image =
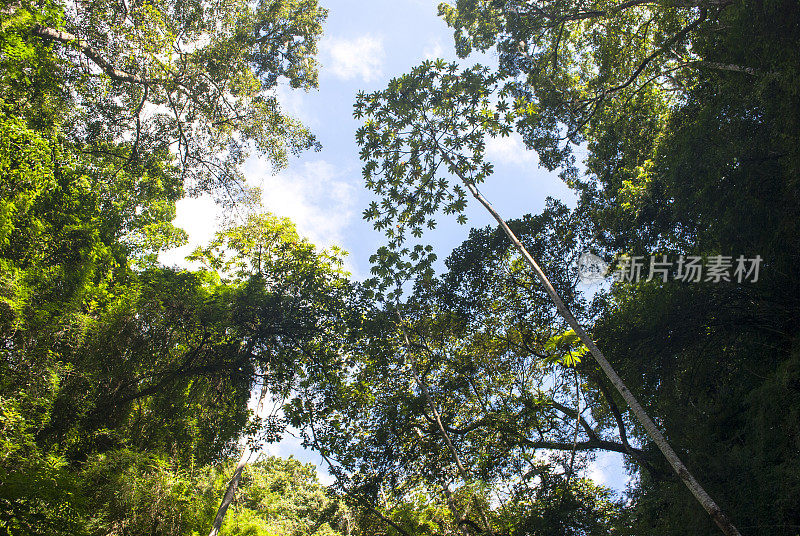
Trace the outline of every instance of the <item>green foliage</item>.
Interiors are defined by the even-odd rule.
[[[291,152],[317,145],[313,135],[279,108],[276,93],[281,83],[305,90],[317,86],[316,48],[326,12],[314,0],[101,2],[5,2],[0,4],[0,499],[0,532],[17,535],[201,535],[208,529],[234,466],[230,456],[245,442],[255,447],[278,438],[287,424],[282,418],[254,419],[247,406],[253,389],[267,387],[306,442],[332,461],[340,497],[319,484],[311,467],[273,457],[248,466],[222,530],[237,535],[479,534],[488,526],[496,535],[713,533],[715,529],[631,419],[500,230],[478,229],[446,260],[446,272],[435,278],[431,265],[439,252],[422,239],[444,214],[464,224],[467,199],[494,171],[484,152],[487,138],[517,132],[548,169],[557,169],[581,197],[574,211],[552,200],[542,213],[508,222],[607,355],[714,497],[747,534],[790,534],[799,524],[798,396],[799,250],[800,94],[797,88],[800,12],[794,2],[611,2],[462,0],[439,7],[463,58],[473,50],[498,52],[498,70],[428,61],[390,82],[386,90],[359,94],[354,115],[366,123],[357,131],[366,185],[380,197],[363,213],[388,239],[373,257],[372,292],[346,280],[340,249],[318,251],[287,220],[260,213],[227,227],[190,257],[204,266],[195,272],[158,266],[158,253],[186,240],[174,225],[175,203],[187,193],[211,192],[231,203],[248,203],[238,167],[252,148],[280,168]],[[587,246],[609,260],[620,254],[760,254],[765,261],[757,284],[616,283],[588,304],[578,291],[571,266]],[[634,475],[625,506],[582,476],[596,452],[620,452]],[[588,149],[583,168],[572,153],[577,143]]]
[[[576,333],[571,329],[553,336],[544,344],[544,349],[551,352],[551,360],[562,363],[566,366],[575,366],[581,362],[581,357],[587,353],[588,349],[580,340]],[[564,356],[559,358],[559,355]]]
[[[299,122],[282,113],[274,91],[283,81],[293,88],[309,89],[317,86],[316,48],[326,13],[314,0],[266,0],[254,4],[242,1],[218,3],[199,0],[190,2],[159,1],[142,4],[96,2],[80,10],[67,9],[57,1],[38,5],[8,2],[9,24],[4,23],[4,44],[12,50],[5,57],[10,69],[4,77],[4,98],[21,110],[54,98],[72,105],[62,109],[65,127],[61,131],[70,142],[87,145],[88,153],[121,168],[147,164],[154,156],[171,161],[174,153],[182,184],[191,192],[213,191],[230,201],[242,201],[243,182],[238,168],[252,147],[278,167],[286,165],[287,154],[318,145],[313,137]],[[54,91],[54,95],[37,93],[39,88],[68,83],[71,92]],[[44,61],[29,62],[38,55],[50,56]]]
[[[430,495],[422,493],[409,494],[397,503],[396,507],[391,510],[391,519],[408,533],[417,536],[441,534],[454,530],[452,515],[444,505],[438,502]],[[395,528],[390,526],[387,531],[387,535],[398,536],[399,532]]]
[[[485,515],[501,534],[524,534],[530,524],[534,535],[556,521],[566,530],[579,530],[582,522],[597,534],[618,523],[618,507],[604,489],[587,487],[580,499],[554,499],[580,480],[573,474],[583,469],[597,450],[628,452],[624,435],[629,424],[624,420],[621,431],[605,405],[607,395],[578,359],[582,350],[542,289],[537,287],[502,230],[478,229],[445,261],[449,270],[439,278],[417,280],[413,293],[402,307],[406,333],[398,329],[394,308],[369,312],[355,362],[348,369],[316,379],[286,410],[295,427],[307,423],[307,442],[334,460],[340,484],[402,526],[410,535],[476,531]],[[580,251],[574,215],[560,203],[551,202],[543,214],[508,223],[531,249],[542,254],[543,263],[578,314],[585,315],[586,304],[575,294],[571,266]],[[429,408],[428,395],[432,398],[449,439],[471,478],[464,480]],[[549,496],[535,483],[541,473],[549,476]],[[393,535],[396,529],[384,521],[373,522]],[[490,504],[499,495],[508,509]],[[581,510],[576,504],[595,504],[602,505]],[[529,518],[520,512],[536,510]],[[411,367],[420,371],[417,380]]]
[[[311,282],[301,282],[294,279],[302,277],[331,281],[345,274],[341,269],[346,252],[335,246],[329,250],[317,251],[314,245],[298,234],[293,223],[288,218],[280,218],[267,213],[249,214],[244,224],[233,226],[218,234],[206,248],[198,248],[188,259],[198,261],[227,278],[243,280],[249,277],[268,278],[271,284],[286,284],[307,285]]]
[[[299,371],[330,341],[321,334],[341,322],[350,286],[344,283],[337,253],[320,253],[299,237],[289,222],[256,215],[247,230],[257,229],[245,245],[232,238],[250,232],[233,227],[214,243],[243,260],[256,248],[269,260],[254,272],[181,271],[158,266],[158,253],[185,242],[186,233],[172,225],[176,202],[187,193],[211,192],[231,203],[244,201],[238,166],[252,147],[278,167],[286,163],[287,153],[316,145],[312,134],[280,110],[275,93],[280,82],[302,90],[317,86],[316,46],[325,12],[312,0],[256,3],[103,2],[74,6],[58,2],[3,2],[0,34],[0,408],[3,456],[0,461],[0,530],[12,534],[189,534],[207,531],[218,497],[197,492],[199,468],[224,459],[244,434],[253,444],[275,440],[284,427],[279,419],[253,420],[247,407],[253,385],[270,384],[275,395],[290,391]],[[221,250],[205,255],[222,271]],[[275,233],[283,237],[280,246],[269,241]]]
[[[453,5],[441,4],[439,13],[454,30],[456,50],[461,57],[467,57],[473,50],[484,51],[495,48],[499,57],[498,76],[505,81],[505,90],[531,112],[518,117],[515,125],[528,146],[538,152],[542,164],[550,169],[574,163],[570,145],[590,140],[605,131],[595,127],[606,120],[625,119],[619,109],[633,112],[649,99],[651,105],[633,117],[650,121],[663,121],[662,110],[681,99],[672,89],[684,90],[695,83],[697,69],[704,62],[691,45],[693,38],[705,31],[712,30],[724,15],[728,3],[653,2],[589,2],[553,1],[533,3],[514,0],[499,2],[492,0],[459,0]]]
[[[238,495],[236,503],[223,525],[223,532],[235,535],[309,536],[315,534],[322,536],[337,536],[348,529],[349,511],[342,501],[333,497],[327,489],[318,482],[314,465],[304,465],[292,458],[286,459],[270,457],[247,466],[243,478],[243,487]]]
[[[14,512],[4,508],[0,526],[8,534],[52,534],[150,536],[193,536],[206,533],[216,512],[218,501],[226,486],[234,464],[229,460],[219,466],[179,466],[172,460],[139,451],[118,450],[91,457],[77,470],[51,460],[48,465],[28,466],[28,478],[41,488],[34,494],[23,498],[31,504],[24,516],[14,517]],[[238,498],[230,510],[222,533],[240,536],[340,536],[349,522],[349,509],[317,481],[315,467],[301,464],[295,460],[270,457],[250,465],[245,471]],[[4,502],[12,498],[16,481],[4,481]]]
[[[519,536],[543,536],[552,534],[597,536],[618,533],[625,534],[625,517],[619,504],[615,503],[610,490],[597,485],[588,479],[577,479],[566,483],[543,469],[536,477],[536,481],[517,486],[511,499],[498,511],[498,524],[508,530],[508,534]]]
[[[498,450],[500,424],[484,422],[459,391],[458,379],[473,378],[479,393],[487,382],[484,409],[515,398],[497,387],[509,381],[474,356],[505,357],[527,371],[527,356],[573,364],[588,414],[586,426],[574,425],[572,438],[561,428],[563,441],[603,450],[618,438],[592,442],[591,433],[616,431],[631,468],[640,477],[631,488],[630,531],[645,534],[714,534],[713,524],[666,468],[645,434],[633,426],[591,362],[574,359],[574,338],[558,322],[524,306],[514,294],[537,293],[502,243],[472,258],[477,242],[458,251],[466,268],[445,278],[456,291],[450,301],[434,302],[429,264],[437,250],[406,245],[445,211],[460,215],[467,192],[489,178],[492,164],[485,161],[483,139],[515,130],[548,170],[561,169],[561,177],[580,195],[571,229],[607,261],[621,255],[759,255],[766,260],[758,284],[615,284],[609,294],[599,292],[592,307],[579,312],[609,359],[720,505],[745,532],[792,534],[798,524],[793,500],[799,458],[784,447],[794,440],[794,427],[764,417],[773,405],[766,392],[782,398],[781,414],[794,415],[788,382],[797,361],[798,283],[793,275],[800,261],[797,238],[799,110],[797,84],[800,12],[793,2],[610,2],[457,0],[438,9],[453,30],[457,53],[466,59],[473,50],[497,52],[497,71],[428,62],[391,81],[385,90],[358,96],[354,116],[366,120],[359,133],[366,185],[381,197],[364,212],[387,235],[387,245],[372,258],[379,294],[416,277],[416,295],[402,306],[424,375],[458,451],[474,473],[488,466],[474,452]],[[391,452],[420,452],[445,468],[453,457],[429,431],[433,449],[423,442],[432,419],[413,422],[425,407],[402,365],[387,358],[386,379],[376,380],[375,409],[386,420],[406,418],[410,428],[367,426],[366,437],[376,436],[374,447],[357,443],[364,457],[390,465]],[[517,451],[501,450],[511,465],[529,462]],[[518,434],[529,440],[533,429],[515,414]],[[560,377],[531,376],[532,385],[547,385]],[[586,160],[578,165],[574,147],[586,148]],[[408,445],[399,440],[382,451],[376,445],[408,436]],[[423,463],[408,472],[423,474]],[[472,424],[482,432],[469,437]],[[418,478],[436,482],[438,475]],[[381,391],[395,388],[392,398]]]
[[[509,134],[489,102],[493,81],[486,68],[478,66],[459,72],[458,66],[438,60],[425,62],[408,74],[390,81],[387,89],[370,94],[359,93],[353,116],[367,119],[356,135],[364,162],[363,172],[366,186],[382,197],[381,202],[373,202],[364,212],[365,219],[373,221],[376,229],[384,231],[389,243],[370,259],[379,293],[418,274],[429,278],[432,274],[430,265],[436,258],[431,246],[422,245],[406,246],[406,239],[420,239],[425,228],[433,229],[438,212],[458,215],[459,222],[466,223],[462,214],[466,206],[466,188],[446,176],[447,172],[460,176],[468,175],[472,184],[478,184],[492,173],[492,165],[483,161],[484,134],[503,135]],[[386,295],[390,300],[397,295],[395,290]]]
[[[167,460],[151,454],[127,450],[119,450],[92,457],[83,465],[80,473],[74,476],[80,481],[82,494],[81,502],[90,508],[84,512],[84,530],[89,534],[106,534],[115,532],[128,535],[152,534],[175,535],[202,533],[208,523],[209,514],[213,507],[213,498],[203,491],[211,474],[204,466],[192,473],[183,468],[178,468]]]
[[[0,126],[0,153],[3,157],[0,161],[0,174],[4,179],[2,200],[0,200],[0,245],[8,247],[15,222],[25,219],[37,198],[55,187],[55,179],[53,174],[50,143],[36,132],[28,128],[24,121],[4,114]],[[4,103],[0,103],[0,108],[5,108]]]

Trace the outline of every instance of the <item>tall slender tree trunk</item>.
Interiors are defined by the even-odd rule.
[[[242,473],[249,460],[252,453],[248,446],[244,444],[242,453],[235,469],[234,473],[229,482],[214,520],[209,536],[218,536],[220,532],[227,510],[234,499],[240,482]],[[260,417],[263,406],[263,403],[267,393],[266,383],[261,390],[255,413],[256,417]]]
[[[589,350],[608,378],[626,402],[628,406],[680,478],[726,536],[742,536],[725,514],[689,471],[683,463],[641,405],[616,372],[600,350],[563,301],[546,275],[505,221],[482,194],[477,189],[475,185],[464,176],[446,152],[442,151],[443,157],[450,165],[470,192],[486,209],[498,223],[512,243],[535,273],[559,312]]]

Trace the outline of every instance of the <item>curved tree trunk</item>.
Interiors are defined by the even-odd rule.
[[[655,424],[588,334],[565,304],[546,275],[505,221],[473,184],[458,172],[459,177],[473,196],[480,202],[498,223],[512,243],[535,273],[559,312],[589,350],[608,378],[623,398],[635,416],[670,464],[676,473],[726,536],[742,536],[736,528],[682,462]],[[444,151],[443,157],[455,171],[459,169]]]

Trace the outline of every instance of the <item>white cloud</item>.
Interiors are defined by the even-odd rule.
[[[487,137],[486,142],[486,155],[489,160],[496,164],[531,165],[536,164],[538,161],[535,151],[527,150],[521,138],[518,134],[513,134],[507,137],[497,137],[495,138]]]
[[[184,246],[166,251],[159,255],[159,261],[166,266],[176,265],[186,268],[196,267],[185,261],[185,257],[191,253],[197,246],[205,246],[210,240],[218,229],[219,217],[221,213],[221,207],[209,196],[203,196],[198,198],[185,198],[178,201],[176,205],[176,217],[172,224],[188,232],[188,243]]]
[[[290,218],[296,225],[300,234],[307,237],[315,244],[321,247],[341,245],[345,230],[355,217],[355,187],[342,179],[343,173],[331,164],[323,160],[304,163],[299,169],[288,169],[276,175],[267,175],[261,180],[262,196],[262,203],[265,209],[276,215]]]
[[[379,78],[382,74],[382,70],[385,54],[382,38],[375,37],[370,35],[365,35],[351,39],[333,37],[324,39],[319,47],[327,61],[323,62],[331,73],[344,80],[359,78],[364,82],[370,82]]]
[[[319,121],[317,117],[309,113],[309,106],[306,97],[306,93],[301,89],[296,89],[292,88],[287,84],[280,84],[277,89],[276,95],[282,109],[287,115],[300,121],[307,127],[319,127]]]
[[[423,50],[423,59],[428,60],[435,60],[444,56],[444,48],[442,44],[440,39],[437,39],[430,41]]]
[[[333,476],[330,475],[327,469],[321,466],[317,466],[317,476],[321,484],[328,487],[334,484],[336,480]]]
[[[262,205],[265,210],[278,216],[290,218],[296,226],[299,233],[320,248],[343,245],[346,228],[356,219],[356,187],[342,179],[344,173],[328,162],[321,160],[305,163],[301,166],[273,175],[270,166],[253,157],[245,166],[245,174],[250,186],[259,186],[262,190]],[[188,244],[159,254],[159,261],[166,266],[176,265],[184,268],[195,269],[198,265],[186,261],[185,257],[198,247],[207,245],[219,229],[222,219],[222,209],[209,195],[198,198],[186,198],[178,201],[176,218],[173,223],[188,233]],[[349,259],[345,258],[344,270],[356,273]]]
[[[588,473],[589,478],[597,484],[602,485],[608,485],[609,478],[606,474],[606,469],[601,465],[599,461],[595,460],[589,465],[589,469]]]
[[[597,455],[595,459],[589,464],[588,471],[589,478],[598,484],[609,487],[614,490],[620,492],[624,491],[626,484],[630,481],[631,477],[626,474],[622,455],[610,452],[604,452]]]

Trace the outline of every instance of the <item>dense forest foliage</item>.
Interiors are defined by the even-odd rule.
[[[279,170],[292,154],[319,146],[311,131],[282,111],[275,89],[282,83],[299,90],[318,86],[317,46],[326,12],[313,0],[0,1],[0,535],[194,535],[209,532],[216,515],[224,514],[221,535],[697,535],[728,534],[793,535],[800,531],[800,283],[794,276],[800,259],[800,7],[795,0],[591,0],[460,0],[438,7],[462,62],[427,61],[375,92],[358,94],[355,107],[365,186],[377,196],[363,215],[387,235],[367,282],[353,281],[343,269],[342,251],[319,249],[298,234],[292,222],[261,211],[240,170],[249,154],[260,154]],[[485,140],[514,133],[578,194],[574,208],[552,198],[540,214],[512,215],[497,227],[477,228],[451,253],[425,241],[425,231],[447,217],[466,223],[464,208],[472,196],[489,208],[478,187],[493,175]],[[196,270],[163,266],[157,256],[186,241],[186,233],[173,225],[178,200],[204,194],[212,195],[231,214],[213,241],[190,255]],[[264,456],[241,469],[235,459],[277,440],[290,424],[325,461],[336,483],[323,487],[311,465]],[[642,278],[623,278],[587,292],[577,277],[576,260],[588,249],[616,269],[643,258]],[[604,451],[621,454],[632,477],[623,498],[588,478],[589,463]],[[650,257],[729,262],[724,277],[681,278],[682,263],[656,275]],[[727,530],[702,502],[640,417],[645,414],[731,524]],[[738,279],[733,271],[738,256],[760,259],[759,271]],[[276,410],[266,415],[252,409],[253,393],[267,393]],[[625,385],[621,388],[597,359],[594,342]],[[472,53],[493,52],[494,66],[471,65]],[[548,289],[530,262],[549,277]],[[642,403],[632,409],[626,390]]]

